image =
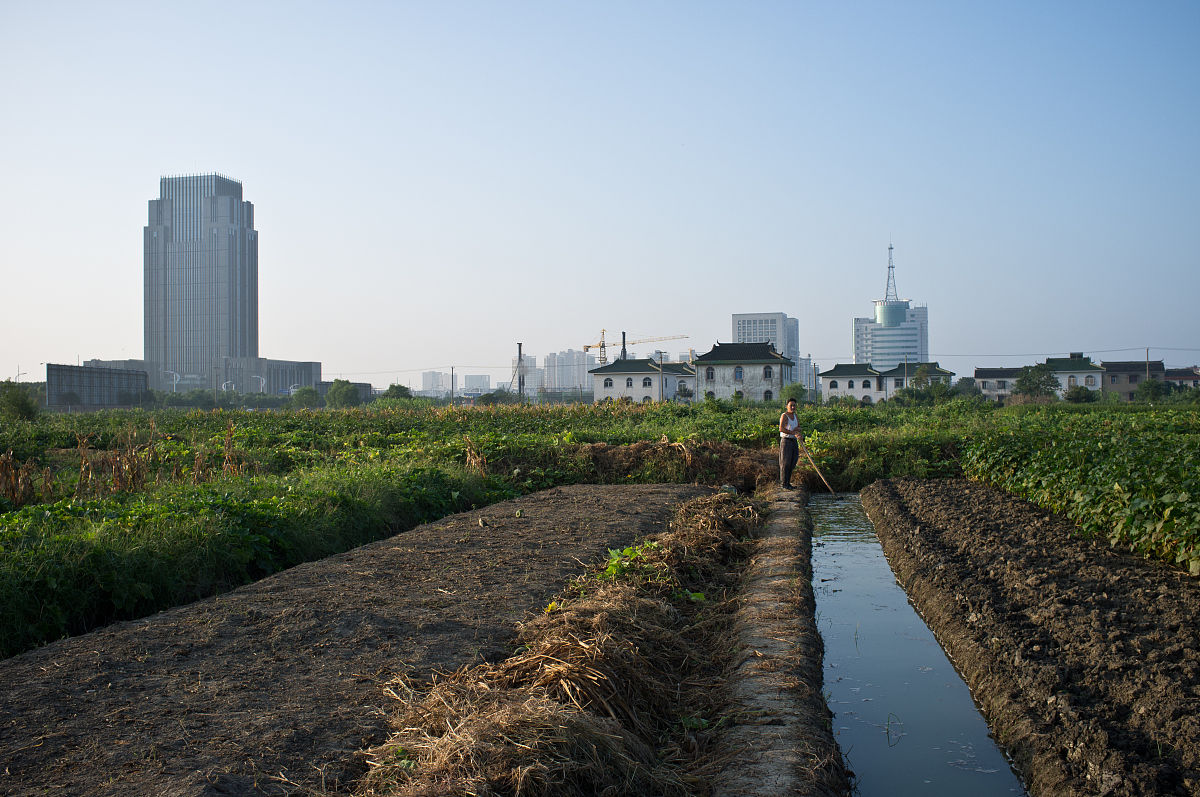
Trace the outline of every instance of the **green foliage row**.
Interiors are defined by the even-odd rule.
[[[588,443],[626,444],[649,440],[687,443],[726,442],[763,450],[777,445],[779,408],[734,403],[569,405],[451,408],[395,397],[382,407],[285,412],[137,410],[42,416],[0,424],[0,450],[56,472],[60,487],[37,503],[7,511],[0,497],[0,652],[7,653],[117,619],[135,617],[235,586],[292,564],[327,555],[460,509],[559,484],[600,480],[667,481],[689,478],[675,457],[645,457],[629,473],[599,474],[585,447]],[[1072,516],[1088,530],[1146,554],[1196,564],[1200,523],[1197,441],[1200,413],[1196,409],[1064,404],[997,409],[986,402],[960,399],[927,406],[804,406],[798,411],[809,449],[822,471],[838,489],[855,489],[889,476],[949,477],[966,472]],[[137,490],[90,500],[71,498],[80,437],[99,452],[142,446],[158,468]]]
[[[7,656],[49,640],[81,632],[116,620],[136,618],[247,583],[284,568],[345,550],[448,514],[516,495],[511,488],[450,466],[407,468],[388,464],[312,469],[281,478],[227,479],[210,484],[169,486],[149,492],[78,502],[68,500],[33,506],[0,515],[0,655]]]
[[[1163,409],[1151,412],[1065,412],[1047,407],[1025,412],[1000,414],[968,449],[962,463],[965,473],[1072,518],[1083,531],[1140,554],[1188,566],[1193,575],[1200,575],[1200,413],[1189,409]]]

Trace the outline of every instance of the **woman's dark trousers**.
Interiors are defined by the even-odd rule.
[[[792,473],[798,460],[799,454],[798,442],[793,438],[781,438],[779,454],[780,479],[781,485],[790,486]]]

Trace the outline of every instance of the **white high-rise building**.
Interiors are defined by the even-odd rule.
[[[588,372],[596,366],[596,359],[593,355],[572,349],[566,351],[547,354],[543,359],[543,387],[552,390],[566,390],[587,389],[591,387],[592,379]]]
[[[884,298],[875,301],[874,318],[855,318],[853,322],[854,363],[867,364],[880,371],[891,369],[906,362],[929,362],[928,325],[928,308],[924,306],[911,307],[911,301],[898,299],[894,277],[893,247],[889,244],[888,282]]]
[[[767,342],[772,344],[775,350],[796,364],[786,376],[785,383],[799,382],[809,391],[816,392],[816,370],[812,364],[811,357],[801,357],[799,343],[799,323],[797,318],[792,318],[781,312],[732,314],[732,334],[734,343],[752,343]]]

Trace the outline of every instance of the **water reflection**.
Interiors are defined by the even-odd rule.
[[[814,497],[810,506],[815,523],[813,561],[817,616],[825,647],[825,691],[834,717],[834,732],[850,767],[855,771],[860,795],[970,795],[976,797],[1025,793],[1001,752],[995,745],[964,684],[894,578],[856,494]]]

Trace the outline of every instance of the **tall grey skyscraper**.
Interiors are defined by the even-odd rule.
[[[894,278],[893,246],[889,244],[888,280],[884,298],[875,302],[874,318],[855,318],[853,324],[854,363],[869,364],[877,370],[887,370],[906,362],[925,362],[929,360],[928,328],[928,308],[923,306],[911,307],[911,301],[899,299]]]
[[[226,359],[258,357],[258,240],[253,220],[253,204],[243,199],[241,182],[216,174],[160,178],[160,197],[149,201],[148,225],[144,228],[144,356],[148,366],[161,372],[150,376],[152,384],[161,384],[162,372],[173,373],[190,385],[207,386],[224,371]]]

